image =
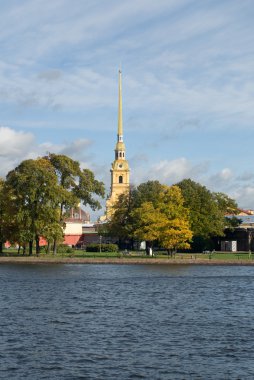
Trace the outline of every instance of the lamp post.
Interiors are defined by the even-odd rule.
[[[101,252],[101,247],[102,237],[103,236],[99,235],[99,239],[100,249],[100,254]]]

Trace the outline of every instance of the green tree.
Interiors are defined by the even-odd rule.
[[[58,179],[58,183],[61,189],[61,201],[59,205],[60,209],[59,220],[60,225],[64,228],[65,224],[65,219],[69,214],[71,208],[77,208],[81,201],[85,205],[89,205],[93,210],[102,208],[98,199],[100,197],[104,197],[105,192],[104,183],[95,179],[93,172],[88,169],[81,169],[79,161],[76,161],[65,155],[61,155],[50,153],[45,157],[53,166]],[[54,238],[54,253],[56,252],[57,240]]]
[[[47,251],[48,255],[50,253],[51,245],[53,245],[53,250],[55,254],[56,252],[56,246],[58,243],[62,243],[64,238],[64,234],[63,229],[57,218],[57,221],[51,223],[45,226],[44,227],[42,231],[42,235],[47,241]]]
[[[164,189],[164,185],[160,184],[160,182],[158,181],[148,181],[144,183],[142,183],[136,188],[132,188],[132,195],[131,193],[133,207],[138,207],[142,205],[142,203],[147,202],[152,202],[153,205],[157,200],[158,196]]]
[[[214,199],[218,206],[218,207],[225,217],[225,215],[234,215],[238,214],[239,210],[236,201],[229,197],[228,195],[221,192],[214,192],[213,195]]]
[[[39,158],[35,160],[30,159],[24,161],[17,167],[8,173],[5,184],[5,190],[8,195],[8,202],[13,215],[9,215],[12,220],[12,229],[16,231],[14,235],[18,242],[29,241],[29,254],[32,254],[34,239],[36,243],[36,253],[39,254],[39,240],[43,233],[43,231],[49,224],[56,223],[59,219],[59,204],[62,200],[62,194],[61,189],[58,183],[54,168],[49,161],[43,158]]]
[[[210,191],[204,186],[189,179],[186,179],[176,184],[181,189],[184,200],[184,206],[188,208],[190,212],[190,221],[191,229],[193,232],[193,238],[192,249],[198,251],[212,247],[211,237],[218,236],[223,236],[226,225],[225,214],[236,210],[237,206],[236,202],[228,197],[226,194],[220,193],[214,193]]]
[[[105,192],[104,183],[95,179],[93,172],[88,169],[81,169],[79,161],[76,161],[65,155],[60,155],[49,153],[49,155],[45,158],[48,159],[55,169],[55,172],[58,178],[59,185],[62,187],[63,199],[60,205],[60,217],[63,218],[63,214],[68,212],[72,208],[77,207],[80,201],[82,201],[84,205],[89,205],[94,210],[102,208],[98,199],[98,197],[104,197]]]
[[[102,235],[108,235],[112,237],[118,238],[118,243],[120,247],[124,245],[127,240],[132,246],[133,244],[135,225],[135,217],[131,212],[135,209],[139,207],[145,202],[154,202],[158,196],[159,192],[162,191],[163,187],[158,181],[149,181],[141,184],[137,187],[131,186],[129,192],[124,194],[120,195],[117,202],[113,207],[113,212],[110,220],[99,229]]]
[[[0,254],[4,253],[3,252],[3,246],[7,238],[7,228],[6,209],[7,205],[6,203],[6,199],[4,187],[5,182],[1,177],[0,179]]]
[[[9,207],[5,206],[7,231],[7,235],[9,240],[17,243],[25,248],[27,243],[29,244],[29,254],[32,254],[33,246],[33,242],[36,241],[36,253],[39,254],[39,245],[40,237],[45,237],[48,242],[48,251],[52,242],[54,245],[54,252],[56,252],[57,243],[62,241],[63,237],[63,230],[65,226],[65,219],[68,215],[69,210],[78,206],[80,200],[90,205],[92,209],[100,208],[100,204],[97,198],[104,195],[104,187],[103,183],[96,180],[93,173],[87,169],[81,169],[79,163],[66,156],[62,155],[49,154],[47,157],[27,160],[23,161],[18,167],[8,173],[5,183],[0,182],[0,215],[2,211],[2,203]],[[2,195],[3,193],[6,200],[2,202]],[[3,236],[3,224],[0,232]],[[0,235],[0,240],[3,239]]]
[[[124,242],[128,240],[132,240],[133,234],[133,219],[131,215],[131,211],[133,210],[135,202],[136,189],[133,187],[131,187],[129,192],[120,195],[117,202],[113,207],[113,212],[110,220],[106,224],[102,224],[98,229],[99,234],[106,236],[110,236],[118,239],[118,244],[120,247],[123,246]]]

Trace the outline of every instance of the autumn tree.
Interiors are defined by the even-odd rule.
[[[171,253],[176,250],[189,248],[189,242],[193,236],[189,226],[189,214],[187,209],[183,205],[184,201],[180,189],[175,186],[170,187],[166,186],[162,186],[160,192],[153,198],[153,202],[149,201],[143,202],[140,207],[135,208],[131,213],[132,218],[135,221],[133,235],[140,240],[145,240],[151,243],[157,240],[161,246]]]
[[[140,185],[136,188],[131,188],[130,193],[121,195],[114,207],[114,211],[111,219],[108,224],[108,231],[111,236],[117,236],[121,239],[127,239],[146,240],[149,247],[157,240],[164,248],[171,251],[180,248],[188,247],[188,240],[190,240],[192,235],[189,229],[188,220],[188,210],[183,205],[183,199],[181,195],[181,191],[175,187],[162,186],[158,181],[149,181]],[[169,237],[170,233],[171,230],[171,241]]]

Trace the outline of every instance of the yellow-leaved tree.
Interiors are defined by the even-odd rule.
[[[178,249],[186,249],[190,247],[189,243],[192,237],[192,231],[190,230],[189,219],[189,213],[188,209],[184,207],[184,200],[179,187],[175,186],[162,186],[161,189],[156,198],[153,202],[143,202],[138,208],[134,208],[131,215],[134,224],[133,227],[133,236],[140,240],[145,240],[152,243],[157,240],[163,248],[165,248],[171,254]]]

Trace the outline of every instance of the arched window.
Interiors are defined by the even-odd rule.
[[[125,155],[123,151],[123,159]]]
[[[119,176],[119,183],[123,183],[123,176]]]
[[[122,153],[120,151],[119,153],[119,157],[122,157]]]

